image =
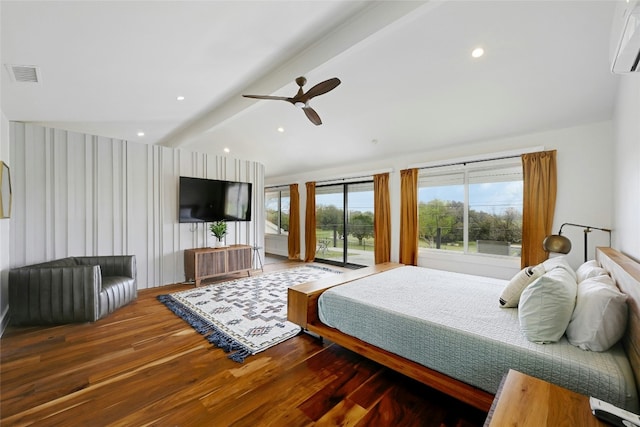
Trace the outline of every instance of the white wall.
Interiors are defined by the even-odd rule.
[[[612,227],[613,145],[613,128],[611,120],[563,129],[533,133],[495,140],[470,143],[436,151],[399,156],[374,163],[309,172],[299,175],[267,178],[266,185],[298,183],[300,190],[301,216],[301,238],[304,239],[304,208],[306,200],[305,182],[377,173],[382,170],[392,170],[390,178],[392,221],[392,260],[397,261],[399,252],[400,170],[418,164],[542,146],[545,150],[558,149],[558,196],[553,229],[556,233],[562,223],[569,222],[607,228]],[[510,279],[520,268],[519,261],[469,256],[434,254],[419,258],[419,265]],[[577,267],[583,260],[583,234],[581,229],[564,227],[563,233],[572,240],[574,248],[569,255],[570,263]],[[589,259],[593,258],[595,245],[608,245],[608,234],[594,231],[589,236]],[[283,247],[272,241],[273,236],[266,236],[268,248]],[[304,241],[300,245],[304,252]],[[286,251],[278,255],[286,255]]]
[[[614,199],[614,246],[622,252],[640,262],[640,73],[634,73],[620,76],[614,122],[615,126],[614,173],[614,183],[613,187]]]
[[[11,233],[11,268],[68,256],[126,254],[136,255],[139,290],[184,281],[183,249],[210,245],[209,232],[204,225],[178,224],[178,176],[189,176],[250,182],[254,184],[253,199],[253,221],[231,223],[226,244],[261,244],[264,233],[264,166],[258,163],[112,139],[42,127],[36,125],[11,122],[11,152],[14,198]]]
[[[10,267],[10,242],[11,219],[0,219],[0,336],[7,325],[8,315],[8,271]],[[9,142],[9,123],[0,109],[0,160],[4,161],[11,168]]]
[[[9,252],[10,244],[9,246],[10,227],[11,219],[0,219],[0,334],[1,336],[8,323],[8,279],[8,273],[10,262]],[[10,152],[9,133],[9,127],[8,122],[1,108],[0,109],[0,160],[4,161],[11,167],[9,159]],[[0,49],[0,58],[2,58],[2,53]],[[2,98],[0,88],[0,100]]]

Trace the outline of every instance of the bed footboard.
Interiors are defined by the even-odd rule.
[[[328,277],[311,282],[301,284],[288,288],[288,320],[299,325],[304,329],[307,329],[307,325],[318,320],[317,307],[318,298],[324,291],[332,287],[375,274],[402,266],[402,264],[388,262]]]
[[[288,319],[305,329],[359,354],[451,396],[484,411],[488,411],[491,406],[494,396],[490,393],[457,380],[419,364],[345,334],[320,322],[317,308],[319,296],[327,289],[367,276],[400,267],[403,264],[393,263],[385,263],[326,278],[292,287],[288,289]]]
[[[417,363],[353,337],[318,322],[318,323],[309,324],[307,330],[378,363],[418,381],[448,395],[483,411],[488,412],[495,396],[488,392],[475,387]]]

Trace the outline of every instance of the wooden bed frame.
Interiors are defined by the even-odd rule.
[[[396,263],[385,263],[303,284],[288,289],[288,319],[308,331],[318,335],[427,385],[484,411],[489,411],[495,395],[485,391],[365,342],[322,324],[318,318],[317,305],[318,298],[326,289],[365,277],[402,266]],[[623,338],[623,344],[635,376],[636,386],[640,391],[640,264],[611,248],[598,248],[596,258],[615,280],[621,290],[628,295],[629,317],[627,329]]]

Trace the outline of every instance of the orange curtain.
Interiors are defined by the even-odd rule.
[[[401,201],[400,224],[400,243],[399,262],[408,265],[417,265],[418,245],[418,215],[417,192],[417,187],[418,169],[408,169],[406,170],[401,170]]]
[[[374,252],[375,264],[378,264],[390,261],[391,245],[391,232],[389,182],[389,173],[380,174],[374,175]]]
[[[298,184],[292,184],[289,186],[290,192],[290,204],[288,242],[288,260],[300,260],[300,216]]]
[[[315,195],[315,182],[306,182],[306,196],[305,229],[305,262],[311,262],[315,260],[316,246],[316,218]]]
[[[557,185],[556,150],[536,153],[530,153],[522,155],[523,173],[523,211],[521,267],[536,265],[548,258],[548,254],[543,248],[542,243],[545,237],[551,234],[556,200]]]

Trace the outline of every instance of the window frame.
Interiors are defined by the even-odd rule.
[[[514,177],[519,175],[519,181],[523,183],[522,163],[519,156],[512,157],[456,163],[439,166],[437,165],[421,168],[418,175],[418,193],[423,188],[430,187],[438,187],[438,185],[424,185],[429,181],[429,177],[440,177],[440,181],[444,183],[449,180],[455,185],[462,185],[463,203],[463,251],[449,251],[442,249],[423,247],[418,247],[418,252],[423,256],[427,254],[446,254],[470,256],[485,256],[498,257],[504,259],[520,259],[520,255],[502,255],[482,253],[469,250],[470,236],[470,219],[469,214],[471,209],[470,190],[471,185],[484,182],[477,182],[473,175],[482,171],[496,171],[520,168],[520,173],[509,173]],[[462,184],[456,183],[454,175],[462,175]],[[510,182],[517,181],[500,180],[486,182]],[[423,202],[418,194],[418,206]],[[521,200],[520,209],[521,214],[523,200]],[[418,219],[420,222],[420,212],[418,212]]]
[[[346,267],[354,266],[361,267],[367,266],[373,264],[355,264],[349,255],[349,250],[351,246],[349,242],[349,237],[351,234],[349,229],[350,225],[351,210],[350,205],[352,200],[349,196],[354,193],[353,188],[357,189],[362,186],[370,187],[365,190],[374,193],[374,184],[373,177],[370,179],[362,179],[366,177],[360,177],[360,179],[351,181],[347,181],[320,183],[316,185],[316,213],[319,205],[318,200],[318,196],[322,191],[332,187],[341,188],[341,192],[329,193],[327,194],[342,194],[342,225],[344,232],[344,237],[342,240],[343,247],[342,260],[338,261],[327,258],[317,257],[316,262],[324,263]],[[373,197],[372,204],[375,203],[375,194]],[[373,261],[374,256],[372,250],[371,257]]]
[[[286,193],[286,197],[290,200],[290,190],[288,186],[284,187],[273,187],[269,188],[265,187],[264,192],[264,196],[265,202],[264,206],[265,214],[265,220],[268,222],[269,218],[266,201],[270,199],[267,198],[267,194],[272,193],[278,193],[277,200],[277,213],[278,223],[274,225],[276,225],[277,229],[277,233],[269,232],[267,227],[265,227],[265,235],[278,236],[288,236],[289,232],[288,230],[283,232],[282,221],[282,203],[283,193]],[[290,215],[290,203],[289,206],[289,213],[286,215]]]

